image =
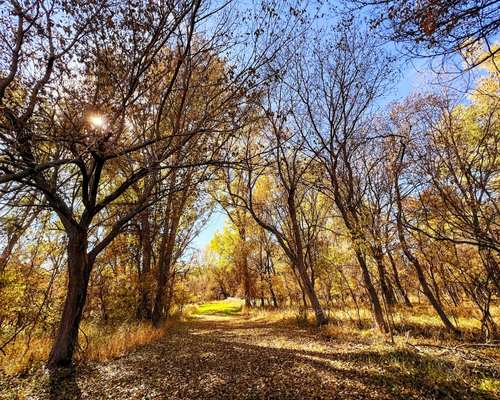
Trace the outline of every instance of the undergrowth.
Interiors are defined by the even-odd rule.
[[[154,342],[164,335],[172,325],[173,321],[168,321],[163,325],[157,328],[148,323],[127,323],[116,326],[110,326],[82,323],[79,338],[79,345],[75,357],[77,363],[86,361],[103,362],[120,357],[146,344]],[[20,336],[4,349],[5,354],[0,354],[0,370],[9,375],[22,375],[43,365],[48,358],[52,342],[52,337],[40,335],[31,337]]]

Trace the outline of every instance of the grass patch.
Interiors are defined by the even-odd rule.
[[[239,314],[242,310],[243,306],[243,302],[238,299],[225,299],[227,300],[217,301],[202,304],[197,306],[192,315],[198,316],[203,315],[220,315],[231,316]]]
[[[126,324],[104,331],[98,329],[93,326],[88,334],[88,340],[87,345],[81,353],[80,358],[84,360],[97,361],[106,361],[123,356],[142,346],[156,341],[166,334],[169,328],[173,325],[173,321],[167,321],[162,327],[155,327],[147,323]]]
[[[114,326],[106,326],[82,323],[79,338],[79,345],[75,355],[75,361],[92,361],[101,362],[120,357],[146,344],[154,342],[165,335],[174,322],[168,320],[164,325],[158,328],[146,323],[131,323]],[[26,374],[31,370],[38,368],[46,362],[52,345],[52,338],[45,336],[38,336],[33,338],[28,345],[25,337],[21,336],[16,340],[7,346],[4,354],[0,354],[0,371],[10,376]]]
[[[393,310],[394,332],[394,343],[390,343],[390,337],[381,333],[373,324],[370,311],[367,307],[360,310],[360,322],[352,316],[357,316],[356,309],[328,310],[330,324],[316,329],[314,315],[309,309],[304,319],[314,333],[322,337],[338,349],[334,358],[338,362],[359,370],[363,370],[375,380],[379,380],[404,398],[413,396],[414,391],[419,391],[435,398],[451,399],[456,398],[487,399],[500,398],[500,353],[498,347],[467,347],[467,343],[473,344],[482,340],[479,318],[464,304],[462,309],[456,310],[456,317],[452,320],[457,321],[464,334],[461,338],[457,338],[446,332],[441,322],[432,309],[426,305],[417,305],[413,308],[397,307]],[[250,311],[250,320],[268,322],[280,326],[303,326],[304,316],[299,320],[297,316],[303,314],[297,309],[263,309],[255,308]],[[498,321],[500,308],[496,305],[492,307],[492,315]]]

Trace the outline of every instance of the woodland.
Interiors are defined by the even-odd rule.
[[[8,0],[0,2],[0,399],[477,399],[500,398],[500,7],[492,0]],[[201,248],[198,239],[216,218],[225,222]]]

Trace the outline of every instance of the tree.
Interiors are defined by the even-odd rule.
[[[468,70],[472,69],[486,62],[491,62],[500,49],[492,45],[500,25],[500,14],[496,1],[486,0],[426,0],[417,2],[409,0],[349,0],[354,6],[367,8],[371,11],[370,23],[382,36],[402,45],[412,56],[427,57],[447,56],[458,53],[462,54]],[[478,53],[477,48],[485,48],[486,52]],[[499,66],[495,64],[498,71]]]
[[[315,158],[325,174],[325,178],[318,182],[320,189],[332,199],[350,235],[355,254],[361,269],[363,280],[371,302],[375,321],[381,330],[388,331],[388,326],[383,315],[383,309],[372,279],[367,261],[370,251],[378,249],[370,244],[369,229],[365,213],[367,177],[374,163],[371,157],[372,147],[377,135],[369,130],[374,121],[371,112],[377,99],[385,88],[391,73],[388,57],[376,50],[376,42],[367,34],[359,32],[354,25],[339,26],[340,32],[327,40],[318,39],[312,49],[306,48],[302,57],[312,54],[316,62],[309,66],[300,57],[295,63],[295,69],[289,78],[289,84],[297,94],[299,104],[293,112],[297,127],[305,141],[310,152]],[[365,169],[365,160],[370,160],[370,167]],[[380,265],[380,255],[376,254]]]
[[[235,183],[235,187],[245,186],[244,192],[237,192],[230,187],[227,188],[235,202],[233,207],[244,207],[261,227],[273,235],[286,255],[303,292],[309,301],[315,314],[317,325],[326,325],[327,320],[314,287],[314,265],[310,256],[320,226],[314,219],[314,213],[308,213],[303,201],[313,190],[304,178],[311,166],[311,161],[301,157],[305,142],[287,128],[287,113],[281,108],[284,99],[280,97],[283,93],[278,90],[274,93],[269,91],[268,106],[272,103],[276,105],[275,112],[267,111],[266,116],[267,125],[262,128],[266,135],[266,145],[270,150],[265,154],[267,161],[255,154],[256,144],[249,140],[245,152],[254,156],[248,157],[244,172],[229,179]]]
[[[447,319],[440,303],[437,288],[433,294],[426,282],[423,272],[422,260],[412,253],[408,240],[409,235],[420,237],[419,242],[431,239],[444,248],[451,244],[457,252],[472,246],[476,249],[484,274],[476,274],[473,268],[464,273],[472,279],[474,290],[465,289],[468,294],[481,310],[483,327],[489,337],[497,329],[489,313],[489,306],[493,292],[498,292],[498,234],[494,226],[499,214],[497,203],[496,178],[498,166],[495,134],[498,123],[498,100],[494,93],[499,90],[494,78],[484,77],[479,81],[477,89],[473,92],[471,105],[456,105],[449,96],[431,95],[410,100],[403,105],[396,106],[392,114],[393,128],[402,136],[402,149],[394,170],[398,183],[396,189],[398,232],[400,242],[405,253],[415,267],[423,289],[448,329],[457,331]],[[404,206],[404,200],[414,203],[412,207]],[[422,251],[423,258],[429,251]],[[467,287],[460,278],[461,285]],[[497,74],[493,67],[492,73]]]
[[[59,329],[48,363],[51,368],[71,364],[91,271],[97,257],[133,218],[168,193],[155,193],[157,180],[169,179],[175,170],[191,167],[191,160],[180,159],[181,149],[194,143],[202,152],[204,165],[227,161],[220,153],[221,145],[227,143],[227,134],[241,123],[237,114],[226,113],[226,107],[235,97],[252,91],[260,81],[255,77],[281,45],[274,29],[253,37],[249,44],[253,51],[242,48],[237,31],[232,39],[227,30],[237,16],[228,12],[218,19],[225,7],[212,7],[207,3],[186,0],[178,2],[162,1],[158,3],[129,1],[114,3],[103,1],[75,2],[53,2],[35,1],[21,5],[14,0],[2,12],[2,44],[8,57],[3,65],[0,89],[1,113],[0,183],[9,183],[11,191],[27,188],[43,195],[47,207],[57,215],[67,235],[68,291]],[[181,133],[175,130],[180,124],[168,125],[165,121],[181,121],[186,113],[191,84],[189,71],[194,64],[213,59],[212,49],[222,47],[229,54],[234,51],[234,64],[223,69],[225,87],[205,94],[204,102]],[[135,185],[143,186],[141,194],[123,207],[117,207]],[[253,22],[265,20],[268,25],[274,17],[264,13]],[[116,222],[103,231],[99,225],[104,220]],[[206,24],[206,18],[215,18],[211,31]],[[206,35],[194,33],[199,26]],[[193,47],[194,36],[200,43]]]

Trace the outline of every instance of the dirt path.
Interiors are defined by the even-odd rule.
[[[78,373],[65,379],[64,383],[49,378],[42,389],[45,393],[31,398],[73,399],[352,399],[387,398],[477,398],[458,382],[450,382],[461,395],[448,397],[449,392],[415,380],[411,373],[392,368],[392,362],[398,355],[398,350],[388,354],[372,351],[368,345],[353,344],[348,346],[319,338],[317,334],[296,328],[279,327],[257,321],[250,321],[241,316],[225,317],[209,317],[205,316],[181,325],[159,342],[146,346],[131,354],[105,364],[79,368]],[[418,369],[422,360],[409,360],[409,369],[413,362]],[[40,387],[33,392],[39,393]]]

